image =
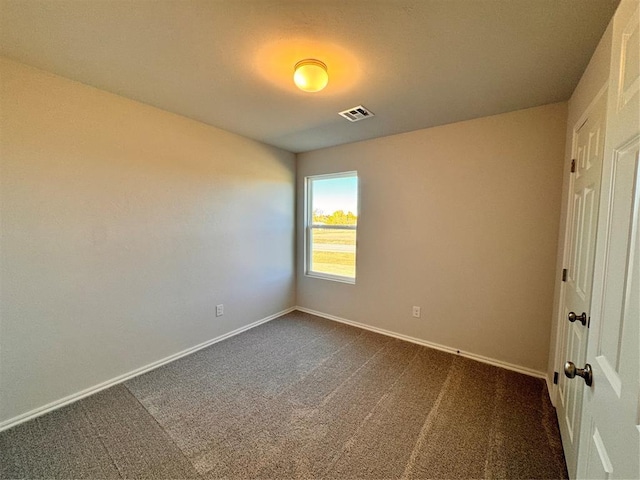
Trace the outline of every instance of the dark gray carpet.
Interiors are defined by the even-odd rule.
[[[370,478],[567,478],[555,414],[544,381],[298,312],[287,315],[64,408],[0,433],[0,478],[266,478]]]

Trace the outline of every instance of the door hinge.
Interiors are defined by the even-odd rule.
[[[565,282],[567,281],[567,274],[568,272],[566,268],[562,270],[562,281]]]
[[[571,173],[574,173],[575,171],[575,167],[576,169],[575,165],[576,161],[575,159],[572,159],[571,164]]]
[[[558,372],[554,372],[553,379],[553,384],[558,384],[559,374]]]

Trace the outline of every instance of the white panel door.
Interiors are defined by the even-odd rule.
[[[640,210],[639,154],[640,150],[640,13],[638,0],[622,0],[614,18],[614,31],[608,99],[607,130],[605,145],[594,276],[591,326],[587,350],[587,362],[593,367],[593,384],[588,388],[580,377],[570,380],[585,389],[577,473],[580,478],[613,478],[640,479]]]
[[[560,324],[560,334],[562,349],[560,357],[563,364],[566,359],[575,359],[574,362],[584,362],[586,357],[587,327],[591,297],[598,207],[605,132],[606,110],[606,89],[594,101],[574,132],[573,141],[573,153],[574,163],[569,190],[569,201],[564,264],[567,270],[566,282],[564,286]],[[576,471],[581,416],[583,386],[563,376],[559,377],[557,411],[568,469],[572,477]]]

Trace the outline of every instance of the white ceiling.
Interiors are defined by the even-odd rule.
[[[618,0],[109,0],[0,0],[0,54],[69,78],[295,152],[304,151],[566,100],[570,97],[616,7]],[[331,81],[324,91],[314,94],[300,92],[292,83],[293,66],[299,59],[313,57],[327,63]],[[359,104],[367,106],[377,116],[352,124],[336,113]]]

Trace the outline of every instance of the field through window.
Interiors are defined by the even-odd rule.
[[[339,230],[320,228],[312,228],[312,270],[316,272],[342,276],[355,277],[356,243],[356,230]]]

